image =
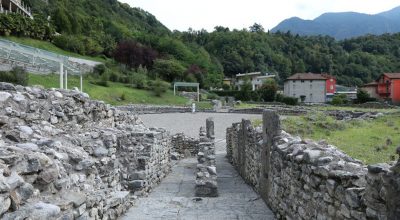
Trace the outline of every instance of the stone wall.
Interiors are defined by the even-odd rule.
[[[261,107],[253,108],[233,109],[229,109],[229,113],[251,114],[262,114],[265,109],[271,109],[277,112],[281,115],[304,115],[308,113],[309,111],[309,109],[301,107],[302,106],[276,106],[272,105],[270,106]]]
[[[249,121],[244,120],[227,129],[227,157],[246,181],[253,186],[276,214],[279,219],[400,219],[400,202],[400,162],[392,168],[387,164],[372,165],[367,167],[360,162],[348,156],[333,146],[322,142],[316,142],[291,136],[280,129],[278,116],[274,112],[265,111],[263,115],[263,128],[254,128]]]
[[[119,106],[118,109],[125,111],[129,111],[133,112],[137,114],[152,114],[171,113],[181,113],[192,112],[192,111],[191,107],[173,106],[164,106],[150,105],[130,104],[132,105],[123,106]]]
[[[193,92],[179,91],[177,94],[180,96],[196,101],[197,101],[198,97],[198,93],[197,92]]]
[[[16,86],[0,82],[0,218],[5,219],[60,219],[115,219],[129,207],[136,196],[148,193],[170,170],[170,162],[171,140],[169,134],[163,129],[147,129],[138,117],[130,113],[115,109],[101,102],[90,100],[86,95],[76,91],[54,90]]]
[[[192,138],[187,136],[182,133],[179,133],[174,135],[173,134],[171,144],[174,152],[176,152],[182,156],[186,157],[190,157],[194,156],[198,154],[198,151],[199,139]]]

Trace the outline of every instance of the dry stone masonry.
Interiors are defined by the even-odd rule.
[[[218,193],[217,174],[215,156],[214,127],[214,123],[212,118],[208,118],[206,121],[206,129],[203,127],[200,128],[200,142],[198,146],[198,151],[197,158],[198,162],[197,166],[196,179],[195,195],[201,197],[217,197]]]
[[[244,120],[227,129],[227,157],[247,182],[251,184],[277,215],[278,219],[366,219],[393,220],[400,219],[400,158],[396,165],[382,164],[366,166],[360,162],[348,156],[333,146],[323,142],[316,142],[292,136],[280,130],[278,114],[266,110],[263,114],[263,127],[254,128],[249,121]]]
[[[136,196],[145,195],[170,171],[171,138],[164,129],[147,129],[138,117],[130,113],[115,109],[101,102],[89,100],[88,96],[77,91],[55,90],[46,90],[34,87],[22,87],[0,82],[0,219],[115,219],[128,209]]]
[[[199,139],[192,138],[187,136],[182,133],[178,133],[178,134],[173,135],[171,141],[174,153],[170,156],[174,157],[174,159],[178,159],[184,157],[186,158],[194,156],[198,154]]]

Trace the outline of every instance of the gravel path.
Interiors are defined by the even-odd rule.
[[[262,115],[242,114],[215,113],[169,113],[167,114],[152,114],[140,115],[141,120],[142,119],[146,126],[151,127],[162,127],[168,130],[173,134],[181,132],[188,136],[198,138],[199,130],[200,126],[205,126],[206,120],[207,118],[212,117],[214,118],[215,131],[216,139],[225,139],[226,128],[231,126],[234,122],[240,122],[243,118],[253,120],[262,118]]]
[[[177,219],[182,220],[229,220],[233,219],[240,220],[271,220],[275,219],[274,215],[264,202],[252,188],[245,183],[225,157],[226,152],[225,131],[228,126],[235,122],[239,122],[242,118],[251,119],[260,119],[262,115],[219,114],[221,113],[176,113],[178,114],[146,115],[142,115],[141,118],[147,126],[156,127],[164,127],[172,133],[182,132],[193,137],[197,137],[200,126],[205,126],[206,118],[213,117],[215,126],[217,151],[216,156],[216,163],[218,174],[218,185],[219,197],[213,198],[198,198],[194,197],[195,176],[195,170],[197,163],[195,158],[184,159],[172,168],[172,172],[145,198],[140,198],[137,202],[121,219],[126,220],[136,219],[141,220],[156,220],[166,219],[173,220]]]

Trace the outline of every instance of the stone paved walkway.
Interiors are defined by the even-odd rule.
[[[266,205],[262,199],[254,192],[252,188],[245,183],[225,157],[225,140],[220,137],[224,136],[219,132],[224,130],[216,128],[216,135],[217,151],[216,160],[217,164],[219,197],[213,198],[199,198],[194,196],[196,158],[184,159],[174,166],[172,172],[152,191],[148,197],[139,199],[136,203],[121,219],[126,220],[150,220],[157,219],[173,220],[177,219],[182,220],[229,220],[233,219],[240,220],[271,220],[275,218],[272,212]],[[158,115],[152,115],[151,120],[157,120]],[[205,124],[205,119],[201,122],[201,125]],[[195,126],[191,129],[199,130]],[[201,118],[206,117],[202,114]],[[192,114],[187,117],[193,117]]]

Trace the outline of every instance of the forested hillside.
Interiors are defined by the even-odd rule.
[[[340,84],[350,86],[359,85],[374,80],[382,72],[400,72],[400,34],[388,34],[380,36],[366,36],[342,41],[338,41],[331,37],[325,36],[304,37],[283,32],[267,33],[261,25],[255,24],[248,29],[234,30],[217,26],[213,32],[189,30],[185,32],[171,31],[161,24],[153,15],[139,8],[133,8],[116,0],[43,0],[27,0],[35,15],[35,20],[31,21],[14,15],[0,21],[0,34],[35,38],[49,41],[66,50],[89,56],[101,56],[111,58],[105,67],[96,70],[103,81],[111,81],[135,84],[137,88],[151,88],[152,80],[159,78],[168,81],[199,81],[202,87],[221,87],[223,75],[230,77],[236,74],[255,71],[269,72],[277,75],[280,83],[291,74],[299,72],[327,72],[336,76]],[[46,16],[50,16],[48,27],[46,23]],[[27,26],[37,28],[22,28]],[[54,36],[55,31],[60,34]]]
[[[151,14],[139,8],[133,8],[116,0],[47,0],[26,0],[32,8],[36,18],[51,16],[49,22],[60,35],[50,40],[57,46],[63,49],[85,55],[94,56],[104,56],[112,58],[128,67],[126,71],[114,69],[111,74],[111,80],[123,82],[129,81],[140,66],[145,68],[143,74],[135,78],[155,78],[159,77],[169,81],[175,80],[198,81],[204,86],[216,86],[221,83],[223,76],[223,70],[217,59],[209,55],[209,53],[197,44],[185,43],[173,37],[171,32]],[[26,36],[26,34],[14,33],[18,36]]]
[[[400,72],[400,34],[376,36],[366,36],[343,41],[337,41],[333,38],[326,36],[302,37],[298,35],[293,35],[289,33],[266,33],[260,25],[256,24],[247,30],[229,30],[228,28],[218,27],[211,34],[204,31],[191,31],[174,34],[185,42],[194,42],[205,47],[208,52],[218,58],[222,65],[227,76],[233,76],[234,74],[255,71],[270,72],[278,75],[281,82],[293,73],[302,72],[328,72],[336,76],[340,84],[351,86],[358,85],[374,80],[380,74],[384,72]]]

